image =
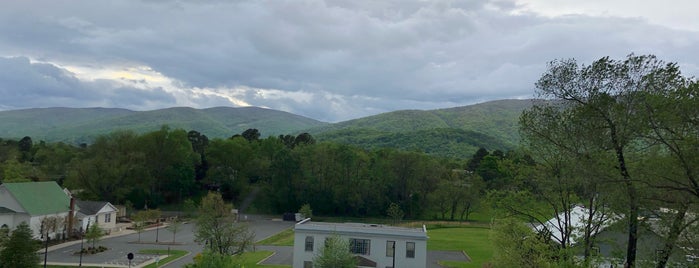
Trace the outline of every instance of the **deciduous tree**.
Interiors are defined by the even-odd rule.
[[[235,217],[232,213],[233,206],[225,203],[219,193],[211,192],[202,199],[199,209],[199,214],[196,222],[197,224],[195,232],[196,241],[206,244],[206,248],[218,254],[239,254],[253,245],[254,233],[249,230],[247,225],[242,223],[236,223]]]
[[[352,268],[356,267],[357,260],[356,259],[349,249],[349,242],[337,235],[326,237],[325,246],[321,248],[320,252],[314,257],[313,262],[314,267],[323,268]]]

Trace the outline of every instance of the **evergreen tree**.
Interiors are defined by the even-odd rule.
[[[28,225],[23,222],[12,233],[9,239],[5,244],[4,247],[0,253],[0,267],[5,268],[35,267],[39,261],[39,257],[35,252],[40,249],[40,244],[32,238],[32,232]]]

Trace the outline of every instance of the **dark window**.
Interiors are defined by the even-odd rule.
[[[304,266],[302,267],[307,268],[312,268],[313,266],[311,261],[304,261]]]
[[[105,213],[105,221],[103,222],[107,223],[111,222],[111,213],[107,213],[106,215]]]
[[[394,256],[395,248],[395,241],[387,241],[386,246],[386,256],[388,257],[392,257]]]
[[[311,236],[307,236],[305,239],[305,251],[313,251],[314,243],[314,238]]]
[[[406,257],[409,258],[414,258],[415,256],[415,243],[413,242],[407,242],[406,245]]]
[[[351,240],[350,238],[350,251],[355,254],[368,255],[370,254],[370,240],[366,239],[356,239],[352,238]]]

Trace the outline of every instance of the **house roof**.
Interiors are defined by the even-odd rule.
[[[4,207],[0,207],[0,214],[11,213],[15,213],[15,211],[11,209]]]
[[[353,234],[397,237],[401,237],[420,240],[427,240],[426,228],[411,228],[391,226],[375,224],[355,223],[342,223],[320,222],[311,222],[309,218],[300,222],[295,225],[295,231],[301,231],[321,233]]]
[[[87,215],[96,215],[100,210],[106,206],[111,206],[116,212],[116,208],[115,208],[109,204],[111,203],[104,201],[92,201],[76,200],[76,204],[79,208],[79,212],[82,214]]]
[[[70,209],[70,199],[66,193],[60,188],[56,182],[52,181],[47,181],[45,182],[32,182],[10,183],[5,183],[0,186],[6,188],[28,214],[33,215],[43,215],[64,212],[68,212]]]

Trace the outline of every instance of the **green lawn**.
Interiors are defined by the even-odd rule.
[[[285,246],[293,246],[294,240],[294,235],[293,228],[289,228],[277,234],[267,238],[257,243],[257,244],[262,245]]]
[[[139,253],[144,254],[152,254],[167,255],[169,251],[170,256],[167,257],[162,259],[158,262],[157,267],[162,266],[183,256],[185,256],[188,252],[189,251],[179,250],[173,250],[151,249],[143,249],[145,250],[140,250]],[[145,268],[155,268],[156,264],[155,263],[151,263],[151,264],[143,267]]]
[[[451,250],[464,251],[472,260],[472,262],[444,262],[440,264],[450,267],[463,267],[480,268],[492,258],[493,252],[493,246],[490,240],[490,229],[483,227],[452,227],[433,229],[428,228],[428,234],[429,238],[427,244],[428,250]]]
[[[288,268],[292,266],[276,265],[258,265],[257,263],[268,257],[272,255],[273,251],[256,251],[254,252],[247,252],[240,255],[236,256],[237,260],[239,260],[243,267],[251,267],[272,268]],[[292,238],[293,240],[293,235]]]

